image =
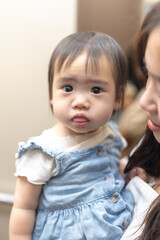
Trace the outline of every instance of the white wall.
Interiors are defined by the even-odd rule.
[[[48,98],[47,72],[48,64],[51,53],[55,46],[62,38],[71,33],[76,31],[76,8],[77,4],[76,0],[0,0],[0,192],[4,192],[13,193],[15,182],[14,172],[15,168],[15,161],[14,156],[17,150],[17,145],[19,141],[26,141],[28,137],[40,134],[42,130],[53,125],[54,121],[50,110]]]

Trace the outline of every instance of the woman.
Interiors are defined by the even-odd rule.
[[[156,240],[160,239],[160,196],[159,198],[160,190],[160,1],[147,15],[142,25],[138,38],[136,51],[138,64],[142,71],[142,73],[146,75],[146,89],[140,100],[140,105],[146,112],[148,120],[148,126],[144,137],[136,151],[130,156],[129,161],[124,171],[126,173],[134,169],[143,168],[147,173],[148,178],[147,181],[148,185],[138,177],[133,178],[127,186],[132,192],[135,198],[135,209],[132,222],[121,239]]]

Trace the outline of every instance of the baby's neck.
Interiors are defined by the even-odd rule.
[[[78,133],[71,130],[65,126],[61,123],[58,123],[54,125],[52,129],[53,130],[53,134],[58,137],[66,137],[68,136],[73,137],[85,135],[89,133],[90,132],[84,133]],[[97,132],[98,129],[94,131],[92,132]]]

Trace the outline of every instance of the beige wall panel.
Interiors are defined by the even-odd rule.
[[[100,31],[108,34],[115,38],[125,51],[130,44],[131,44],[140,25],[143,2],[143,0],[78,0],[78,16],[77,27],[79,31],[89,30]]]
[[[55,120],[54,120],[50,111],[48,96],[47,75],[49,58],[53,49],[62,38],[76,30],[76,0],[70,0],[6,0],[4,1],[0,0],[0,69],[0,192],[14,193],[15,177],[13,176],[15,169],[14,165],[15,161],[14,156],[17,150],[17,145],[19,141],[25,141],[28,137],[40,134],[42,130],[53,125]]]

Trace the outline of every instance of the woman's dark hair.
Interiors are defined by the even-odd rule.
[[[53,52],[50,60],[48,72],[49,94],[50,101],[52,98],[52,84],[53,86],[55,66],[58,73],[62,67],[67,68],[70,66],[77,57],[86,52],[87,59],[86,60],[86,71],[89,64],[97,71],[98,71],[100,57],[105,56],[108,61],[110,62],[112,70],[113,77],[115,81],[116,91],[116,99],[123,103],[124,94],[124,90],[126,83],[126,61],[125,56],[121,48],[115,40],[111,37],[103,33],[97,32],[79,32],[70,35],[64,38],[57,46]]]
[[[134,52],[135,50],[135,61],[138,68],[137,70],[141,76],[142,80],[146,76],[146,72],[142,70],[146,69],[145,68],[144,59],[145,51],[149,35],[156,27],[160,26],[160,2],[158,2],[148,13],[144,19],[139,33],[138,34],[137,40],[136,42]]]
[[[129,161],[124,171],[126,173],[132,169],[133,168],[138,166],[144,168],[147,172],[149,174],[155,176],[155,177],[160,176],[160,145],[155,138],[152,131],[147,127],[145,135],[140,145],[134,153],[134,154],[129,157]],[[142,74],[146,74],[143,72],[144,62],[145,48],[146,50],[147,41],[150,34],[155,28],[159,26],[160,28],[160,1],[159,3],[155,5],[152,9],[146,16],[143,23],[138,36],[135,49],[136,51],[135,59],[136,58],[138,63],[139,69],[142,73]]]
[[[155,138],[152,131],[147,127],[145,135],[142,140],[139,146],[136,150],[129,158],[128,164],[124,170],[125,173],[129,172],[131,170],[135,167],[140,167],[146,170],[147,173],[155,177],[159,177],[160,175],[160,145]]]
[[[144,229],[140,237],[139,237],[134,240],[159,240],[160,238],[160,196],[158,196],[152,203],[150,208],[147,214],[141,227],[142,227],[144,223]]]
[[[146,76],[143,76],[143,72],[142,74],[140,70],[139,72],[139,66],[137,61],[135,57],[135,52],[134,45],[130,45],[132,46],[129,46],[126,52],[127,64],[127,79],[129,79],[129,80],[133,85],[134,83],[134,85],[138,91],[144,87],[145,85]]]
[[[160,177],[160,143],[156,140],[152,131],[147,127],[145,134],[140,144],[134,153],[129,157],[129,161],[124,171],[126,173],[135,167],[140,167],[146,170],[147,173],[155,177]],[[150,34],[155,28],[160,27],[160,2],[155,5],[152,9],[146,16],[143,22],[137,41],[136,48],[135,46],[137,66],[139,66],[139,69],[144,78],[146,72],[143,72],[143,67],[145,67],[144,58],[147,42]],[[160,196],[158,196],[152,204],[148,212],[144,221],[144,229],[140,237],[135,240],[160,240]]]

